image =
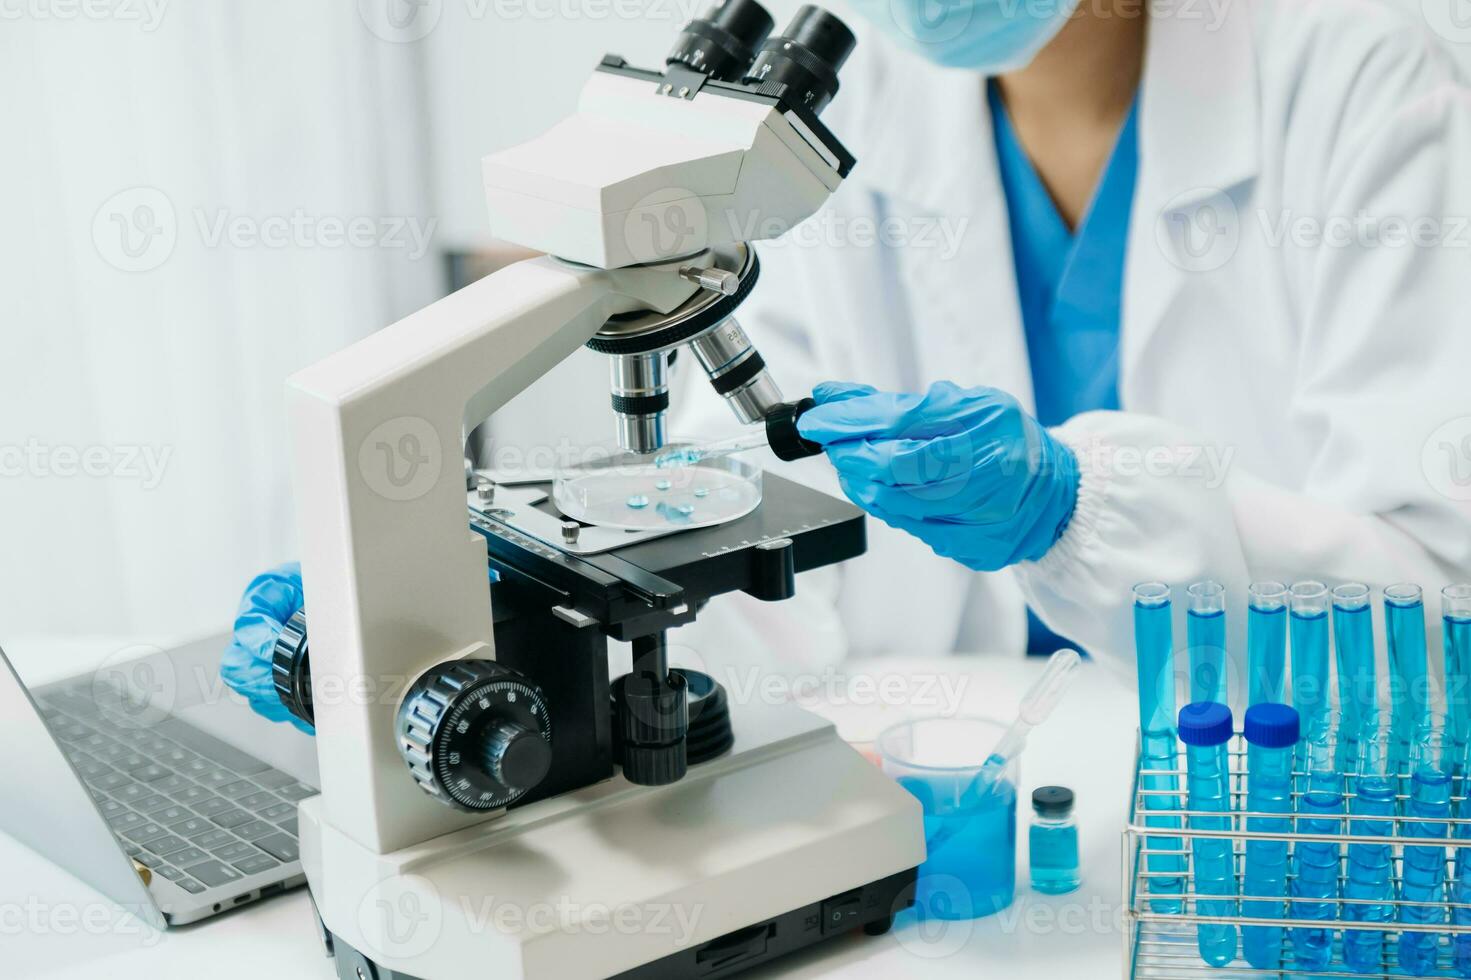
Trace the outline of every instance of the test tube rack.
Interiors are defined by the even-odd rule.
[[[1413,980],[1417,977],[1464,977],[1455,964],[1455,943],[1471,942],[1471,925],[1452,925],[1455,910],[1471,910],[1471,906],[1449,900],[1457,893],[1456,852],[1465,849],[1465,866],[1471,870],[1471,805],[1466,801],[1471,775],[1456,779],[1450,819],[1428,821],[1447,824],[1447,838],[1407,837],[1404,829],[1423,819],[1402,815],[1367,818],[1347,814],[1340,817],[1341,834],[1267,833],[1247,831],[1247,821],[1254,817],[1279,819],[1323,821],[1323,813],[1296,814],[1254,813],[1246,810],[1246,745],[1238,733],[1230,744],[1232,812],[1195,812],[1186,808],[1184,767],[1174,770],[1148,769],[1149,776],[1174,776],[1180,791],[1144,789],[1141,784],[1141,758],[1137,742],[1128,822],[1123,835],[1123,976],[1141,980],[1261,980],[1265,978],[1376,978],[1380,980]],[[1193,886],[1192,840],[1205,837],[1230,839],[1240,868],[1248,840],[1337,843],[1345,847],[1340,859],[1338,918],[1326,919],[1293,918],[1290,913],[1291,900],[1240,893],[1240,874],[1235,895],[1198,895]],[[1205,923],[1284,928],[1280,969],[1254,969],[1241,958],[1221,968],[1206,964],[1197,953],[1196,926]],[[1404,907],[1425,905],[1400,899],[1402,848],[1406,845],[1447,848],[1445,901],[1435,904],[1444,921],[1426,925],[1401,922]],[[1394,850],[1391,871],[1394,899],[1362,901],[1343,897],[1347,846],[1351,844],[1390,844]],[[1382,969],[1366,973],[1350,969],[1343,959],[1342,932],[1359,928],[1384,934]],[[1405,930],[1439,935],[1438,957],[1434,969],[1422,974],[1404,973],[1397,960],[1398,937]],[[1334,949],[1327,966],[1308,969],[1296,965],[1290,931],[1302,928],[1334,930]],[[1281,902],[1284,918],[1199,915],[1197,899],[1212,902],[1231,901],[1239,911],[1242,901]],[[1183,854],[1186,870],[1183,893],[1151,893],[1151,882],[1161,878],[1177,879],[1177,873],[1149,871],[1150,856]],[[1343,917],[1345,907],[1355,903],[1391,906],[1389,921],[1368,924]],[[1356,819],[1392,824],[1393,834],[1381,837],[1350,834],[1350,821]],[[1191,817],[1230,818],[1230,830],[1192,830]],[[1155,911],[1153,898],[1178,899],[1181,911]],[[1345,800],[1352,799],[1354,776],[1346,776]],[[1404,812],[1407,792],[1400,792],[1397,812]],[[1290,894],[1293,865],[1289,860],[1288,888]],[[1295,773],[1294,784],[1303,784],[1303,773]],[[1161,844],[1178,843],[1181,849],[1165,849]],[[1148,797],[1165,798],[1161,802],[1144,803]]]

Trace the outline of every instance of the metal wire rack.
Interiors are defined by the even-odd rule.
[[[1128,821],[1123,841],[1124,976],[1142,980],[1242,980],[1266,978],[1378,978],[1382,980],[1413,980],[1417,977],[1471,977],[1471,904],[1461,904],[1456,869],[1461,863],[1471,875],[1471,810],[1465,791],[1471,780],[1455,779],[1450,819],[1420,818],[1405,814],[1409,779],[1403,779],[1395,816],[1297,814],[1305,773],[1295,773],[1292,814],[1246,811],[1245,743],[1238,734],[1229,745],[1232,812],[1197,812],[1186,808],[1185,769],[1143,769],[1137,745]],[[1339,894],[1332,899],[1299,898],[1295,901],[1332,905],[1336,918],[1292,918],[1295,861],[1288,861],[1287,897],[1244,894],[1239,873],[1234,894],[1197,893],[1191,842],[1204,837],[1230,840],[1238,869],[1243,866],[1246,843],[1252,840],[1285,842],[1292,848],[1309,841],[1338,845]],[[1222,967],[1207,965],[1197,949],[1197,927],[1202,924],[1283,928],[1280,967],[1266,970],[1253,968],[1241,957]],[[1353,899],[1345,897],[1346,855],[1349,844],[1389,844],[1393,850],[1390,871],[1394,899]],[[1445,847],[1444,901],[1425,903],[1402,899],[1403,847]],[[1438,939],[1435,963],[1424,972],[1406,973],[1396,957],[1401,933],[1431,933]],[[1343,935],[1347,931],[1382,933],[1384,938],[1378,968],[1352,970],[1344,958]],[[1332,952],[1327,964],[1309,968],[1298,963],[1291,932],[1305,928],[1332,931]],[[1352,905],[1388,906],[1387,921],[1368,923],[1344,917]],[[1265,833],[1246,830],[1252,817],[1291,821],[1292,833]],[[1282,909],[1278,917],[1243,916],[1241,902],[1264,901]],[[1315,822],[1338,821],[1342,833],[1299,833],[1298,822],[1309,819]],[[1410,824],[1446,824],[1446,837],[1406,836]],[[1352,820],[1393,827],[1390,834],[1378,837],[1351,833]],[[1434,909],[1429,924],[1401,921],[1407,909]],[[1216,905],[1227,904],[1238,913],[1227,916],[1201,914],[1199,900]],[[1194,829],[1191,818],[1229,821],[1229,829]],[[1151,871],[1151,858],[1171,858],[1174,867]],[[1349,776],[1344,799],[1352,801],[1353,778]],[[1183,878],[1183,890],[1164,890],[1166,881],[1172,886]]]

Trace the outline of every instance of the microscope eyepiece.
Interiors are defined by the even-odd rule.
[[[714,0],[685,26],[666,59],[666,64],[680,64],[721,81],[738,81],[749,68],[759,49],[774,27],[774,18],[755,0]]]
[[[815,114],[821,112],[839,88],[838,73],[856,45],[856,40],[850,29],[836,16],[815,6],[803,5],[781,34],[767,39],[744,78],[744,82],[757,84],[780,83],[788,87],[787,99],[793,104],[807,107]]]

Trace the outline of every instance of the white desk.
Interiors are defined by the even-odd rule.
[[[1062,784],[1075,789],[1083,855],[1083,888],[1067,896],[1043,896],[1027,888],[1025,829],[1020,827],[1016,902],[1001,914],[977,921],[910,926],[879,938],[846,936],[768,967],[741,975],[753,978],[988,978],[1094,978],[1120,975],[1120,847],[1136,722],[1133,692],[1088,663],[1052,722],[1035,732],[1022,762],[1023,801],[1037,785]],[[132,980],[198,976],[210,980],[328,980],[335,974],[323,956],[304,889],[197,925],[159,934],[118,922],[105,899],[11,840],[0,835],[0,960],[8,977]],[[962,680],[964,711],[1006,717],[1042,665],[1036,660],[978,657],[928,661],[863,662],[848,667],[848,674],[946,674]],[[875,709],[848,706],[842,710],[845,720]]]

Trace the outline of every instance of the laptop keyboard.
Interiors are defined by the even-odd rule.
[[[298,860],[296,802],[318,791],[173,717],[143,727],[95,698],[88,684],[39,695],[40,711],[74,767],[78,770],[128,855],[154,873],[194,895]]]

